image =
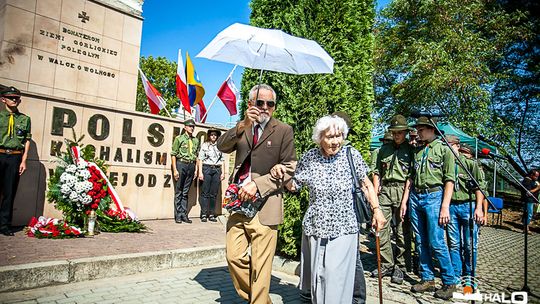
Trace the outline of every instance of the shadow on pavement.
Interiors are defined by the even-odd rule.
[[[207,290],[214,290],[219,292],[219,298],[214,299],[216,303],[247,303],[238,296],[234,287],[227,266],[222,266],[220,267],[206,268],[201,270],[193,279]],[[299,291],[296,286],[275,276],[272,276],[270,290],[271,297],[274,303],[300,303]],[[280,296],[281,300],[276,301]],[[277,299],[275,295],[279,296]]]

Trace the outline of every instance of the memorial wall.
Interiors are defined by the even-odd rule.
[[[33,138],[28,160],[28,171],[22,176],[14,207],[13,225],[25,225],[30,217],[42,215],[61,218],[61,214],[45,199],[46,182],[58,156],[67,148],[64,139],[73,139],[74,134],[84,136],[83,143],[94,147],[96,156],[107,161],[110,166],[108,175],[124,204],[132,209],[142,219],[173,218],[173,201],[174,187],[170,169],[170,154],[173,140],[183,127],[180,120],[136,112],[135,105],[141,37],[143,22],[141,15],[142,1],[128,0],[0,0],[0,84],[14,86],[24,92],[20,110],[31,117]],[[191,216],[198,217],[197,193],[194,182],[190,194]],[[204,140],[208,125],[196,125],[195,134]],[[220,211],[219,202],[216,207]]]

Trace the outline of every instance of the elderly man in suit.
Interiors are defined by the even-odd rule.
[[[236,151],[235,169],[229,181],[240,185],[239,196],[240,200],[249,202],[253,201],[259,211],[251,218],[239,213],[233,212],[227,221],[226,248],[226,256],[230,273],[236,290],[240,297],[252,303],[271,303],[269,292],[273,257],[275,253],[277,238],[277,225],[283,223],[283,208],[282,193],[283,185],[291,179],[296,165],[296,157],[293,139],[293,132],[292,127],[275,119],[272,115],[276,107],[276,93],[271,87],[265,84],[253,86],[249,94],[248,108],[244,119],[218,139],[218,149],[226,154]],[[270,170],[275,164],[282,164],[288,169],[283,179],[276,179],[271,177]],[[250,255],[247,248],[251,248]]]

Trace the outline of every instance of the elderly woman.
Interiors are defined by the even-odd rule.
[[[311,149],[303,155],[299,162],[292,180],[287,186],[292,191],[297,191],[303,186],[307,186],[309,193],[309,205],[303,220],[303,245],[308,249],[309,257],[303,257],[304,261],[310,264],[311,298],[313,303],[352,303],[359,228],[353,205],[353,178],[347,156],[347,149],[351,149],[353,161],[359,180],[363,181],[363,189],[374,212],[372,225],[378,230],[383,227],[385,219],[379,207],[379,203],[371,182],[367,176],[368,168],[361,155],[357,150],[349,146],[342,147],[348,132],[348,128],[345,121],[341,117],[328,115],[319,119],[314,128],[312,138],[320,147]],[[271,171],[272,175],[278,179],[283,175],[284,168],[277,164]],[[307,275],[303,272],[301,276]]]

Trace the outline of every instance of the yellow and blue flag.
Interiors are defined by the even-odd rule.
[[[189,99],[191,107],[193,107],[199,103],[202,99],[205,93],[204,87],[203,86],[199,79],[188,53],[186,51],[186,70],[187,86]]]

